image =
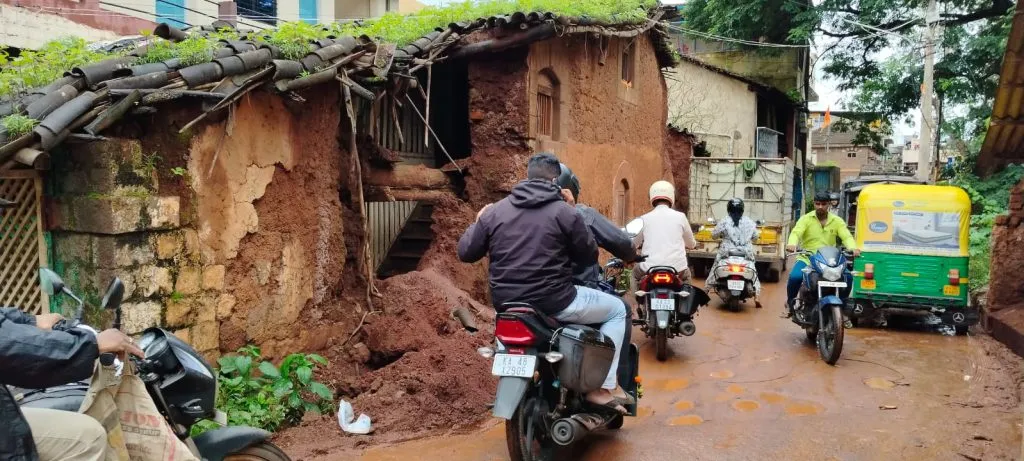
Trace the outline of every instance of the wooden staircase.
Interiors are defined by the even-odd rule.
[[[377,277],[384,278],[416,270],[424,254],[428,249],[434,237],[432,229],[434,204],[420,201],[416,206],[392,244],[377,269]]]

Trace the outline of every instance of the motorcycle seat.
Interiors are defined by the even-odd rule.
[[[647,274],[650,274],[658,272],[670,272],[673,274],[678,274],[674,267],[668,266],[654,266],[647,269]]]
[[[528,303],[506,303],[502,305],[502,312],[507,313],[524,314],[531,315],[540,320],[546,326],[552,329],[559,329],[562,325],[560,322],[536,309]]]
[[[729,252],[729,256],[734,257],[744,257],[746,256],[746,252],[741,250],[732,250]]]

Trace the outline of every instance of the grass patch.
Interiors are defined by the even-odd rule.
[[[105,53],[89,50],[85,39],[74,37],[66,37],[46,43],[42,48],[36,51],[23,49],[18,57],[12,57],[4,51],[0,50],[0,96],[11,94],[46,85],[62,77],[65,72],[73,68],[100,61],[112,56]]]
[[[13,114],[3,118],[0,123],[7,133],[8,139],[15,139],[31,132],[39,122],[39,121],[20,114]]]

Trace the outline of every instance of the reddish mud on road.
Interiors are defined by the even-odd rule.
[[[1011,460],[1021,456],[1021,412],[1018,399],[1020,359],[986,336],[948,337],[936,333],[866,329],[848,329],[842,357],[835,368],[822,362],[797,325],[778,317],[784,298],[784,285],[765,285],[764,310],[753,309],[752,301],[739,312],[726,312],[717,298],[696,317],[697,335],[670,339],[671,356],[663,363],[654,360],[652,348],[639,330],[634,330],[634,340],[643,345],[641,372],[645,391],[639,418],[628,418],[622,430],[595,432],[574,450],[572,459],[597,461],[698,459],[703,460]],[[493,421],[474,434],[434,437],[365,451],[327,454],[317,459],[380,461],[436,460],[453,461],[495,461],[508,459],[502,424]]]

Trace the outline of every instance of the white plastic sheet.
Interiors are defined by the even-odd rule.
[[[347,433],[364,435],[372,432],[373,430],[370,417],[365,414],[361,414],[355,419],[352,405],[347,400],[341,400],[339,404],[338,415],[338,420],[342,430]]]

